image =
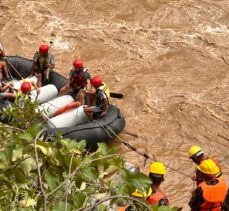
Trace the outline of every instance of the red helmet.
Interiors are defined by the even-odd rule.
[[[99,87],[102,83],[102,78],[98,76],[96,76],[92,78],[90,82],[92,86],[96,87],[95,88]]]
[[[21,91],[24,93],[26,93],[30,91],[31,89],[31,83],[29,82],[23,82],[21,85]]]
[[[82,68],[83,66],[83,60],[81,59],[75,59],[77,60],[73,61],[73,66],[76,68]]]
[[[49,46],[45,44],[44,45],[40,45],[39,50],[40,53],[48,53],[49,49]]]

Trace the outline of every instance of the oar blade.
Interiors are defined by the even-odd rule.
[[[125,96],[122,95],[124,94],[118,93],[111,92],[110,95],[110,97],[114,98],[121,99]]]

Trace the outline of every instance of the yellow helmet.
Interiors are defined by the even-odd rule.
[[[138,198],[142,197],[141,198],[150,196],[151,194],[152,196],[153,191],[152,193],[152,188],[150,187],[147,194],[147,192],[145,192],[143,193],[136,189],[135,192],[134,191],[131,195],[136,197],[140,197]]]
[[[210,159],[206,159],[208,160],[204,160],[200,163],[201,164],[197,166],[197,169],[203,173],[211,175],[215,175],[216,174],[220,171],[219,167],[215,164],[215,162]]]
[[[160,162],[154,162],[150,165],[149,170],[150,174],[151,173],[164,175],[165,173],[166,175],[166,170],[164,164]]]
[[[203,152],[201,148],[197,146],[192,146],[189,150],[189,158],[190,158],[194,155],[200,156],[199,155],[203,154]]]

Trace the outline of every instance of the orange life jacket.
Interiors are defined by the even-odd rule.
[[[203,197],[205,201],[201,204],[199,211],[221,211],[221,208],[224,201],[225,197],[227,193],[227,186],[225,180],[222,178],[216,180],[218,180],[218,183],[215,185],[209,185],[205,182],[202,182],[202,183],[198,185],[202,189],[203,193]]]
[[[147,198],[147,203],[150,205],[154,205],[159,203],[161,199],[166,199],[166,196],[162,193],[160,189],[155,193],[154,193]]]
[[[75,71],[74,69],[72,69],[70,75],[71,73],[70,80],[71,81],[70,86],[74,89],[82,89],[87,86],[87,79],[85,75],[87,71],[87,69],[85,68],[79,71]]]
[[[129,206],[124,206],[126,207],[119,207],[118,206],[117,211],[126,211],[126,208]]]

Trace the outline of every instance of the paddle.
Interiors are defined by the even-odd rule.
[[[44,81],[44,84],[48,84],[49,83],[50,69],[51,68],[47,68],[47,70]],[[49,54],[51,58],[51,48],[53,43],[53,41],[48,42],[50,43],[49,50]],[[51,62],[49,60],[50,58],[48,58],[48,62]]]
[[[8,63],[12,68],[18,75],[21,79],[24,79],[17,69],[13,66],[11,62],[6,58],[7,65]]]
[[[112,92],[110,93],[110,97],[114,98],[121,99],[125,96],[124,95],[120,93],[116,93]]]

